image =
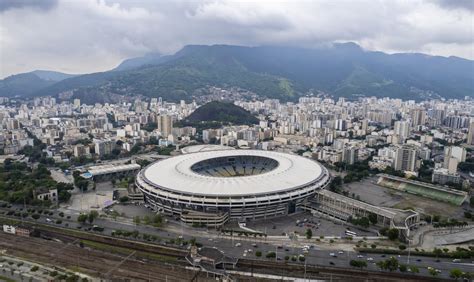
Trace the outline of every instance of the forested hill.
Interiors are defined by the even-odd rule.
[[[158,55],[132,59],[113,71],[83,75],[65,79],[55,83],[41,86],[29,95],[54,95],[71,89],[79,97],[83,96],[98,97],[111,94],[142,95],[153,97],[162,97],[166,100],[175,101],[182,99],[190,100],[194,96],[202,95],[202,90],[210,86],[229,87],[235,86],[252,91],[263,97],[293,100],[311,91],[315,94],[319,91],[338,97],[356,98],[362,96],[372,96],[411,99],[438,98],[463,98],[474,94],[474,61],[453,57],[443,57],[409,53],[394,54],[366,51],[353,43],[337,44],[330,48],[310,49],[287,47],[249,47],[222,45],[205,46],[201,45],[189,45],[173,55],[167,56]],[[0,93],[11,96],[16,93]]]
[[[179,125],[184,126],[194,126],[200,129],[219,127],[223,125],[245,125],[258,124],[259,120],[254,116],[244,109],[231,103],[225,102],[212,101],[200,107],[182,121],[181,120]]]

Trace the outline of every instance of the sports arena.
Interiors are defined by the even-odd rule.
[[[179,216],[182,221],[192,224],[204,224],[209,226],[220,225],[230,219],[241,220],[257,219],[292,213],[296,211],[304,200],[330,183],[330,175],[324,167],[315,161],[295,155],[269,151],[249,150],[219,150],[217,151],[203,151],[180,155],[156,162],[143,169],[136,178],[136,184],[143,193],[147,203],[157,210],[162,212]]]

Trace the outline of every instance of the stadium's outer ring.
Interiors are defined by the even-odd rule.
[[[139,173],[136,179],[136,184],[144,194],[146,201],[159,210],[175,214],[180,214],[185,210],[197,211],[207,213],[228,213],[231,218],[258,218],[287,213],[318,190],[324,188],[330,181],[330,176],[326,168],[315,161],[295,155],[270,151],[250,150],[226,150],[224,151],[201,152],[182,155],[159,161],[148,166]],[[273,159],[278,162],[277,167],[270,171],[262,174],[248,176],[230,177],[218,177],[201,175],[191,170],[192,165],[204,160],[222,157],[234,157],[236,156],[254,156]]]

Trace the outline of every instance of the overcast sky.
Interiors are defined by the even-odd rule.
[[[474,0],[414,0],[398,1],[356,0],[300,1],[296,0],[280,1],[196,1],[122,0],[0,0],[0,77],[40,69],[55,70],[70,73],[85,73],[108,70],[119,64],[123,59],[142,55],[150,52],[173,53],[186,44],[233,44],[253,46],[264,45],[290,45],[310,48],[335,42],[355,42],[368,50],[379,50],[390,53],[397,52],[421,52],[434,55],[455,56],[474,59]]]

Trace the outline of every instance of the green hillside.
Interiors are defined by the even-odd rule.
[[[226,102],[212,101],[200,107],[178,124],[175,126],[192,126],[196,127],[200,130],[208,128],[218,128],[224,125],[247,125],[256,124],[260,121],[244,109],[231,103]]]
[[[248,47],[221,45],[205,46],[195,45],[187,46],[175,54],[168,56],[136,58],[127,62],[127,67],[117,69],[113,71],[90,74],[65,79],[52,85],[45,85],[38,90],[32,91],[30,95],[54,95],[69,90],[74,90],[75,96],[84,99],[98,99],[111,94],[134,95],[142,95],[150,97],[162,97],[168,101],[190,100],[203,94],[209,86],[228,87],[238,87],[252,91],[262,97],[286,100],[294,100],[310,91],[322,91],[336,97],[356,98],[361,95],[410,99],[423,99],[428,97],[461,98],[472,95],[474,88],[472,77],[474,73],[474,61],[453,57],[448,58],[421,54],[389,54],[365,51],[354,43],[335,44],[332,48],[320,49],[311,49],[284,47]],[[9,92],[9,96],[15,93]]]

